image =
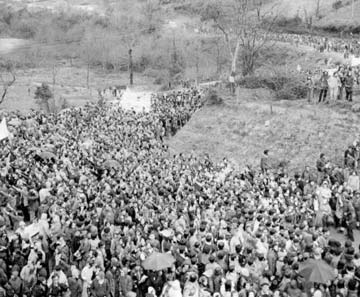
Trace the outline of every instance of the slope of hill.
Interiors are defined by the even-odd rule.
[[[316,23],[316,26],[324,29],[339,28],[347,29],[348,28],[359,28],[357,31],[360,31],[360,5],[360,1],[356,1],[354,3],[353,12],[352,10],[352,6],[350,5],[345,6],[336,11],[332,11]]]
[[[206,106],[195,114],[187,125],[174,137],[168,142],[172,152],[195,153],[200,155],[206,153],[218,160],[226,157],[241,167],[250,164],[254,166],[259,166],[259,159],[264,149],[270,149],[272,157],[281,160],[290,161],[289,168],[301,170],[307,164],[313,166],[321,151],[332,159],[341,158],[347,145],[351,144],[358,136],[358,128],[360,124],[360,119],[358,115],[353,113],[347,108],[342,108],[338,106],[309,104],[304,101],[279,101],[275,102],[268,99],[272,96],[265,90],[251,90],[241,89],[238,95],[238,99],[227,99],[225,104],[221,106]]]
[[[16,0],[0,0],[0,4],[5,4],[17,9],[27,8],[30,11],[37,11],[45,9],[51,11],[64,11],[68,9],[75,11],[86,13],[95,13],[100,14],[104,13],[105,8],[104,1],[100,0],[83,0],[85,1],[77,0],[25,0],[18,1]]]
[[[265,6],[265,9],[270,9],[282,16],[289,17],[289,18],[294,17],[298,15],[303,17],[305,10],[308,15],[314,14],[317,8],[317,0],[296,0],[298,1],[290,0],[274,0]],[[320,5],[319,10],[322,14],[326,14],[330,12],[333,2],[329,0],[325,1],[320,1]]]

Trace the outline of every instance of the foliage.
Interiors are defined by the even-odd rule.
[[[225,102],[224,101],[222,97],[220,97],[219,93],[216,89],[212,88],[210,88],[207,92],[205,96],[205,100],[208,106],[209,105],[221,105]]]
[[[343,5],[342,1],[340,0],[335,1],[332,5],[332,7],[335,11],[336,10],[340,9]]]
[[[223,35],[225,42],[231,61],[231,66],[230,73],[237,74],[237,63],[240,56],[241,59],[243,75],[248,75],[253,73],[255,69],[255,64],[260,50],[269,44],[269,35],[278,16],[273,14],[271,10],[264,10],[262,1],[252,0],[228,0],[221,2],[214,0],[207,2],[201,13],[201,21],[211,23],[215,29]]]
[[[204,6],[204,3],[206,3],[206,1],[200,0],[195,0],[191,1],[187,1],[180,4],[175,5],[174,10],[178,12],[183,14],[187,14],[191,16],[199,15],[201,12]]]
[[[266,72],[261,75],[254,75],[245,77],[241,79],[238,83],[242,86],[249,89],[266,88],[274,91],[275,97],[280,100],[291,100],[302,99],[306,97],[307,89],[305,85],[305,81],[304,77],[300,74],[296,72],[288,72],[282,68],[278,68],[272,72]]]
[[[11,60],[0,60],[0,82],[2,86],[2,91],[0,97],[0,104],[3,103],[8,93],[9,88],[15,83],[16,79],[15,71],[16,67],[15,62]]]
[[[53,96],[53,95],[48,84],[44,83],[42,83],[40,87],[39,85],[36,89],[35,94],[35,99],[39,99],[45,101],[47,101],[54,97]]]
[[[39,85],[36,89],[34,98],[39,106],[40,106],[40,108],[45,110],[45,112],[50,113],[51,111],[55,111],[53,109],[54,101],[52,100],[54,96],[53,95],[52,91],[50,89],[49,85],[45,83],[42,83],[40,87]]]

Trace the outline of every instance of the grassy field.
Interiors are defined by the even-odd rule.
[[[65,98],[69,106],[76,106],[83,105],[87,102],[98,101],[98,94],[97,90],[116,85],[124,85],[128,84],[128,74],[123,72],[111,74],[98,70],[94,71],[90,71],[90,77],[89,81],[90,89],[87,88],[86,79],[86,67],[71,67],[67,65],[62,65],[56,69],[56,82],[54,90],[55,98],[59,99],[60,97]],[[52,89],[53,83],[53,69],[49,67],[42,68],[40,67],[34,69],[20,70],[16,72],[17,79],[15,83],[9,90],[8,95],[0,108],[6,110],[19,110],[25,112],[30,110],[39,108],[34,99],[34,93],[37,86],[44,82],[50,85]],[[156,88],[148,78],[135,74],[134,78],[137,88],[144,86],[156,90]]]
[[[227,157],[241,167],[248,164],[258,167],[260,158],[264,149],[270,149],[272,157],[276,159],[290,161],[289,168],[294,169],[301,169],[307,164],[313,165],[321,152],[332,158],[342,156],[344,149],[358,137],[360,121],[359,115],[352,112],[347,104],[323,105],[309,104],[303,100],[297,101],[274,101],[271,94],[264,90],[249,90],[243,89],[238,92],[237,98],[227,98],[223,106],[206,106],[195,114],[187,125],[174,137],[168,142],[172,152],[194,153],[200,155],[207,153],[217,160]]]
[[[70,7],[77,10],[87,12],[91,12],[104,13],[104,1],[100,0],[40,0],[23,0],[19,1],[13,0],[0,0],[0,4],[4,3],[20,9],[25,7],[31,10],[47,9],[55,11],[64,10]],[[110,2],[115,2],[113,1],[107,1]]]

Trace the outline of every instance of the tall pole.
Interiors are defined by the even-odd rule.
[[[133,84],[133,61],[132,52],[132,48],[130,48],[128,52],[129,56],[129,72],[130,86],[134,85]]]

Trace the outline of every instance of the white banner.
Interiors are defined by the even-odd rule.
[[[0,140],[2,140],[9,137],[10,135],[10,134],[7,127],[6,120],[4,117],[0,124]]]

